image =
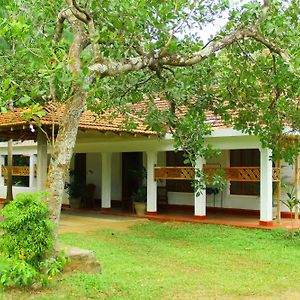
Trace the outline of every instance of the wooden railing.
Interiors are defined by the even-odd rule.
[[[28,166],[13,166],[12,169],[12,175],[15,176],[29,176],[30,172],[30,167]],[[1,166],[1,173],[3,177],[6,177],[7,175],[7,167],[5,166]]]
[[[209,177],[213,175],[216,171],[222,169],[224,173],[225,178],[229,181],[252,182],[260,182],[260,167],[228,167],[220,168],[214,167],[204,166],[204,171]],[[169,180],[167,179],[180,180],[193,180],[195,176],[195,171],[193,167],[154,167],[154,179],[157,180],[162,179]],[[273,168],[273,182],[280,181],[280,168]]]
[[[154,178],[155,180],[162,179],[167,179],[186,180],[190,180],[194,179],[195,173],[195,171],[193,167],[155,167],[154,170]]]

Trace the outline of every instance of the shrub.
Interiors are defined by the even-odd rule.
[[[42,200],[46,193],[26,193],[18,194],[16,198],[2,209],[4,220],[0,225],[3,233],[0,239],[0,250],[2,254],[0,257],[0,281],[3,286],[12,286],[16,287],[25,286],[30,286],[34,283],[40,283],[44,286],[55,275],[60,272],[63,267],[67,262],[63,256],[56,258],[51,257],[54,246],[54,228],[53,224],[49,219],[49,212],[48,208]]]
[[[12,287],[30,286],[34,283],[38,281],[39,273],[34,267],[27,263],[23,260],[15,259],[4,256],[0,256],[0,281],[3,286]]]
[[[49,212],[46,204],[41,201],[41,198],[46,195],[43,193],[26,193],[22,194],[18,194],[14,200],[3,208],[2,213],[4,217],[4,221],[0,225],[4,233],[0,240],[0,248],[1,252],[9,257],[23,260],[31,265],[36,266],[44,259],[50,255],[54,245],[54,238],[53,225],[49,218]]]

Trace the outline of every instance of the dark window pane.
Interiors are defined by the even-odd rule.
[[[260,166],[260,154],[259,150],[255,149],[242,149],[238,150],[230,150],[230,167],[241,167],[245,166],[251,167]],[[230,189],[230,194],[241,195],[259,195],[260,183],[258,182],[231,182]]]
[[[178,192],[182,192],[193,193],[194,191],[191,180],[167,180],[166,182],[168,192],[169,191]],[[184,164],[185,157],[183,151],[175,152],[168,151],[167,154],[167,166],[189,166],[191,165]]]

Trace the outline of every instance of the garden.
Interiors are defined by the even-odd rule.
[[[93,231],[87,234],[67,233],[60,235],[60,241],[74,246],[93,250],[101,264],[102,272],[98,274],[63,273],[52,279],[48,287],[43,289],[27,290],[6,289],[2,294],[3,299],[184,299],[238,299],[242,298],[253,299],[299,299],[300,292],[296,284],[300,278],[300,240],[297,232],[257,230],[253,230],[214,225],[151,222],[130,227],[128,231],[108,230]]]

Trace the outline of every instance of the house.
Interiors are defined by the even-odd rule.
[[[262,148],[258,137],[249,135],[225,126],[219,118],[210,118],[213,130],[212,134],[204,140],[220,151],[221,155],[206,162],[199,157],[195,167],[209,172],[215,168],[224,168],[226,172],[228,181],[227,187],[221,191],[208,187],[198,195],[194,192],[189,180],[194,177],[194,170],[184,165],[182,153],[174,151],[173,138],[169,132],[159,138],[156,133],[150,130],[138,119],[136,128],[130,131],[124,127],[125,117],[118,115],[111,119],[109,112],[100,117],[89,111],[82,115],[73,158],[70,169],[81,175],[81,181],[95,186],[95,199],[101,199],[101,210],[109,210],[116,206],[130,210],[132,206],[131,196],[136,189],[140,179],[133,175],[145,168],[147,173],[147,215],[155,215],[160,213],[159,201],[163,190],[164,206],[185,210],[193,210],[194,218],[201,220],[206,218],[208,209],[212,208],[239,212],[246,211],[259,213],[259,224],[270,227],[273,223],[274,186],[282,177],[287,183],[299,185],[298,159],[293,167],[284,162],[280,168],[273,166],[271,158],[272,154],[270,149]],[[14,138],[16,141],[13,149],[15,166],[13,175],[14,181],[13,193],[24,192],[31,192],[43,189],[45,183],[51,145],[47,145],[46,132],[51,136],[51,129],[56,129],[63,115],[63,109],[50,105],[45,108],[47,115],[41,118],[43,132],[38,128],[33,120],[26,119],[19,108],[0,117],[0,139]],[[6,193],[5,182],[5,170],[7,150],[7,142],[0,142],[0,198],[5,198]],[[67,193],[64,200],[65,205],[69,204]],[[282,211],[287,211],[287,207],[281,206]]]

